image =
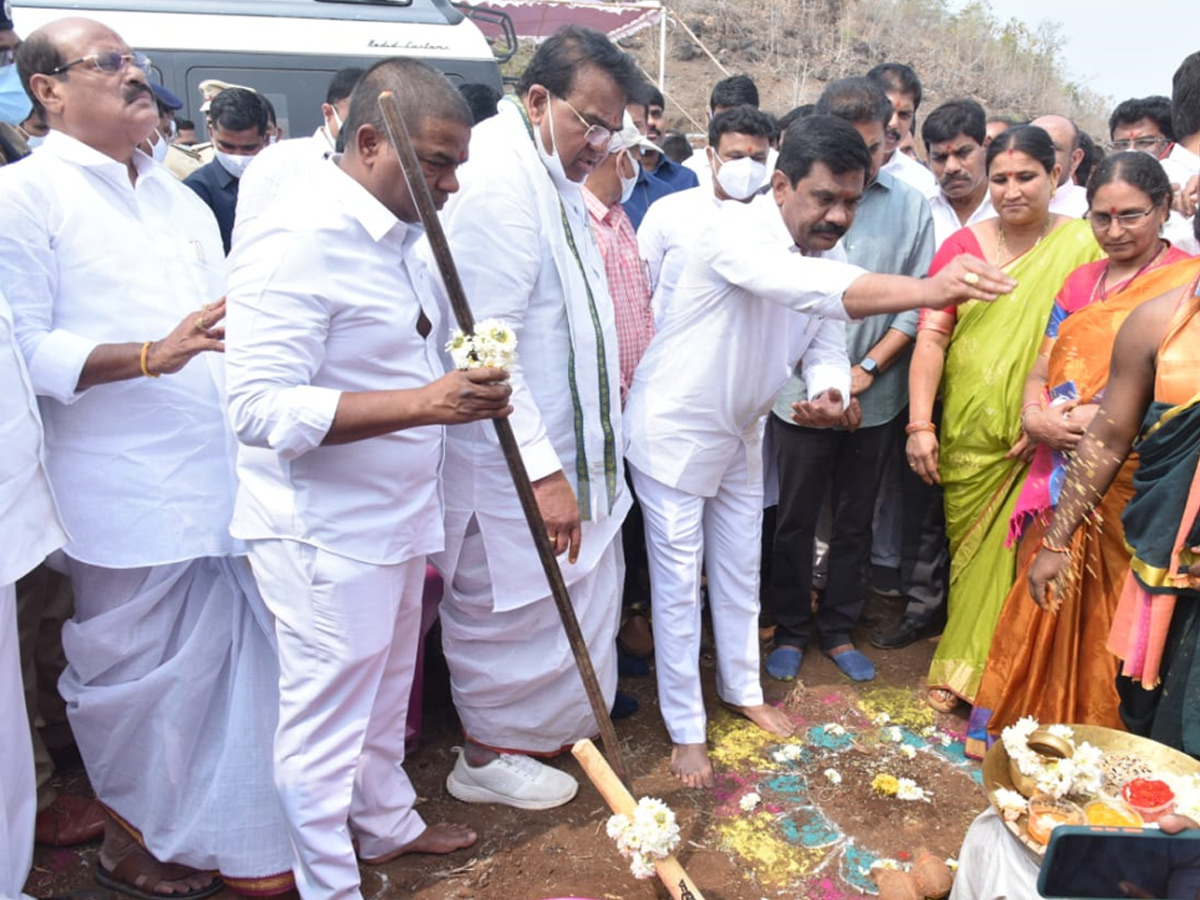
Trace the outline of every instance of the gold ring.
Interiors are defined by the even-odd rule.
[[[979,275],[974,272],[967,272],[964,276],[964,282],[970,286],[974,286],[978,284],[980,280]]]
[[[196,330],[203,332],[207,331],[208,325],[206,319],[202,316],[196,319],[194,323]]]

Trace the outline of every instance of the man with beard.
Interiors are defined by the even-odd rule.
[[[938,248],[952,234],[960,229],[995,216],[988,189],[985,148],[987,139],[985,111],[981,105],[971,99],[958,99],[947,102],[936,108],[922,126],[922,135],[928,151],[931,170],[939,185],[939,191],[929,199],[935,230],[935,241]]]
[[[906,135],[910,134],[916,120],[916,113],[922,98],[922,86],[914,70],[906,65],[895,63],[884,63],[870,70],[866,76],[882,87],[893,107],[893,111],[885,132],[884,159],[882,169],[915,188],[927,197],[933,196],[937,189],[936,181],[927,169],[914,159],[898,150],[900,143]]]
[[[832,116],[812,116],[791,124],[784,137],[769,193],[746,203],[722,203],[688,258],[659,331],[635,373],[626,410],[630,440],[626,453],[645,518],[656,626],[656,655],[660,703],[673,747],[670,768],[688,787],[711,786],[714,774],[706,749],[706,723],[699,670],[701,565],[705,564],[718,660],[717,689],[722,700],[770,734],[791,735],[795,725],[783,711],[764,703],[760,679],[757,629],[760,538],[763,508],[762,439],[765,414],[795,361],[803,358],[808,398],[793,405],[794,421],[816,427],[842,421],[851,383],[843,321],[952,302],[953,295],[989,299],[1012,288],[1012,280],[980,260],[963,256],[932,279],[873,274],[846,263],[839,241],[851,225],[872,163],[867,147],[853,125]]]

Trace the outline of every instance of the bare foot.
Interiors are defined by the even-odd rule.
[[[360,858],[363,863],[370,865],[380,865],[407,854],[421,853],[430,854],[448,854],[473,845],[477,839],[476,832],[466,825],[442,822],[428,827],[415,839],[380,857],[370,859]]]
[[[795,724],[787,714],[782,709],[766,704],[759,704],[751,706],[730,706],[733,710],[741,714],[761,728],[773,734],[785,737],[792,736],[795,732]]]
[[[109,816],[106,822],[104,840],[100,850],[97,880],[106,887],[121,894],[134,887],[143,892],[167,897],[210,889],[214,894],[223,884],[213,873],[200,871],[184,865],[160,862],[145,849],[117,822]]]
[[[712,787],[714,783],[713,770],[708,756],[706,743],[696,743],[692,744],[674,744],[669,763],[670,771],[688,787],[694,788],[705,787]]]

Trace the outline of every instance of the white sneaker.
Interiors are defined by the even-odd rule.
[[[498,803],[522,809],[547,809],[557,807],[570,801],[577,793],[578,783],[572,776],[537,761],[529,756],[505,753],[483,766],[477,767],[468,765],[464,753],[460,752],[456,765],[447,778],[446,787],[450,794],[461,801],[475,803]]]

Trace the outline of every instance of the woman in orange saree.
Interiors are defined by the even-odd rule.
[[[1108,381],[1110,358],[1117,333],[1129,314],[1144,302],[1191,281],[1200,269],[1200,261],[1170,246],[1158,234],[1169,212],[1171,189],[1164,172],[1149,155],[1130,152],[1109,156],[1098,168],[1088,186],[1089,216],[1096,238],[1110,258],[1081,266],[1067,279],[1055,302],[1041,353],[1026,384],[1022,423],[1027,442],[1036,444],[1035,456],[1010,523],[1009,542],[1019,541],[1017,579],[1003,606],[968,729],[967,754],[979,757],[1004,728],[1027,714],[1041,721],[1094,724],[1121,729],[1116,688],[1117,660],[1104,646],[1130,561],[1119,516],[1132,495],[1136,456],[1126,460],[1092,515],[1071,541],[1071,566],[1060,593],[1061,606],[1056,615],[1039,609],[1030,596],[1026,578],[1056,505],[1067,458],[1095,413]]]

